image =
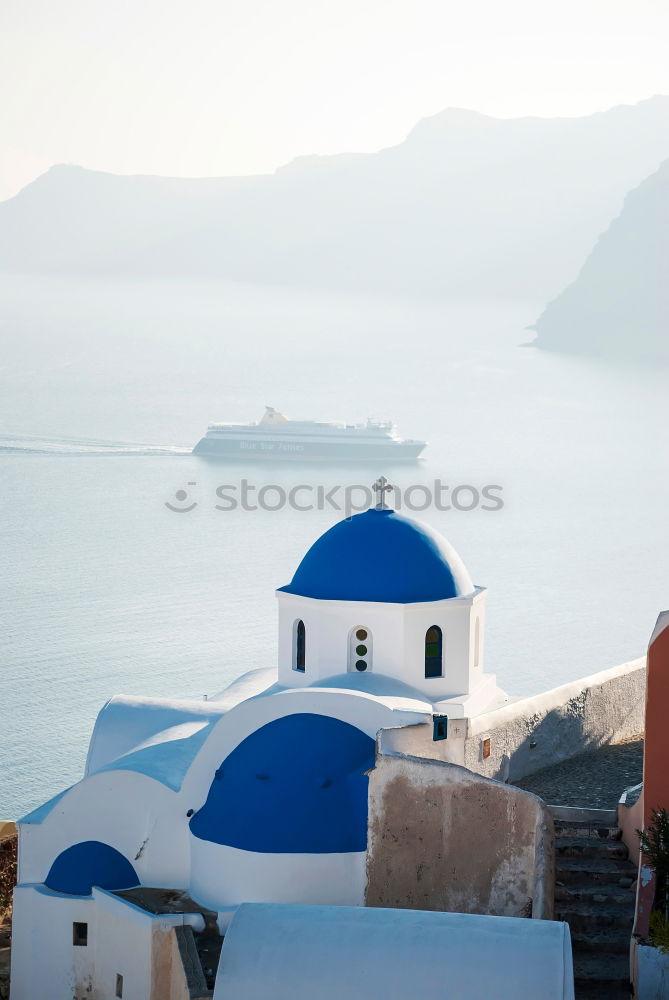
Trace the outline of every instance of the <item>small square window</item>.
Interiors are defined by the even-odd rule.
[[[88,924],[84,922],[73,922],[73,946],[87,946],[88,930]]]
[[[115,998],[123,998],[123,976],[120,974],[116,974],[116,979]]]

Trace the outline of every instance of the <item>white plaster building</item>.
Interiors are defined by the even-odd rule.
[[[458,759],[449,752],[449,722],[481,713],[505,700],[493,677],[483,671],[485,590],[474,586],[459,557],[441,536],[381,505],[333,526],[306,553],[289,584],[279,590],[279,667],[250,671],[209,701],[183,701],[117,696],[104,705],[94,727],[83,779],[20,821],[19,884],[15,892],[12,1000],[127,997],[136,1000],[229,995],[219,986],[186,982],[188,927],[201,933],[207,908],[223,933],[241,903],[363,906],[365,901],[368,830],[368,775],[375,765],[379,733],[418,727],[443,761]],[[186,928],[175,946],[164,941],[173,928]],[[161,890],[171,890],[169,907],[154,904]],[[546,992],[541,996],[561,998],[568,992]]]

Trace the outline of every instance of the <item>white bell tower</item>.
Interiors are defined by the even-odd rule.
[[[458,555],[440,534],[386,507],[383,494],[391,488],[384,477],[376,483],[377,503],[374,508],[335,524],[310,547],[289,584],[277,591],[279,606],[279,683],[287,687],[316,686],[327,679],[348,674],[348,685],[379,691],[385,677],[400,692],[399,682],[433,704],[434,710],[454,718],[479,714],[500,698],[494,675],[484,673],[485,589],[474,585]]]

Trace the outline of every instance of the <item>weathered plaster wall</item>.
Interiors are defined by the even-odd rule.
[[[669,809],[669,742],[667,738],[667,712],[669,708],[669,610],[659,614],[647,653],[647,686],[645,708],[645,730],[643,788],[642,795],[643,821],[641,825],[646,829],[652,822],[652,810]],[[655,875],[648,865],[648,860],[642,856],[640,862],[634,934],[643,939],[647,938],[650,918],[656,894]]]
[[[630,860],[635,863],[639,860],[640,846],[639,837],[636,831],[643,827],[643,805],[642,784],[625,790],[620,800],[617,810],[617,816],[618,824],[622,832],[622,839],[629,852]]]
[[[473,774],[457,765],[396,754],[379,754],[375,770],[370,775],[366,906],[552,918],[554,877],[553,866],[553,819],[544,804],[534,795]]]
[[[15,822],[11,821],[4,821],[0,820],[0,842],[16,835],[17,831]]]
[[[632,975],[635,988],[635,997],[639,1000],[665,1000],[669,994],[669,955],[662,953],[658,948],[643,944],[633,936],[631,948],[631,957]]]
[[[211,995],[211,991],[207,988],[191,927],[186,925],[172,929],[171,935],[166,939],[170,950],[169,959],[171,976],[168,987],[161,993],[155,990],[155,1000],[200,1000]]]

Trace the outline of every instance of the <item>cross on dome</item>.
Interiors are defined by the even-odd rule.
[[[380,510],[389,509],[385,502],[384,494],[394,488],[384,476],[380,476],[377,480],[371,487],[376,491],[376,502],[375,509]]]

